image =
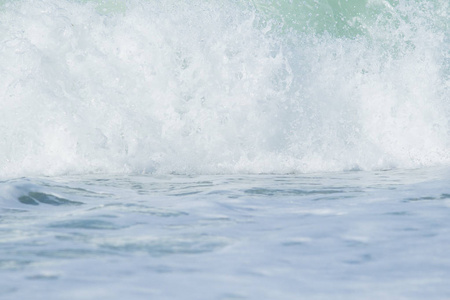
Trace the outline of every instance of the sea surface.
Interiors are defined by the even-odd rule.
[[[129,0],[0,0],[0,299],[256,299],[450,299],[450,72],[449,0],[279,0]]]
[[[186,175],[144,176],[135,175],[70,176],[46,178],[24,178],[2,181],[0,185],[1,216],[0,221],[0,299],[299,299],[450,299],[450,256],[450,167],[426,169],[296,175]]]

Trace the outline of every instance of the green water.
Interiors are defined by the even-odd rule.
[[[448,26],[449,0],[413,0],[409,1],[393,0],[269,0],[235,0],[223,2],[222,0],[208,0],[208,2],[221,5],[237,5],[246,10],[256,12],[261,25],[269,30],[303,32],[321,34],[326,33],[334,36],[351,37],[362,35],[371,35],[373,29],[390,31],[397,29],[406,23],[414,22],[421,18],[426,18],[426,21],[419,21],[420,25],[434,27],[448,36]],[[93,3],[99,13],[105,15],[127,12],[127,6],[137,1],[103,0],[72,0],[83,3]],[[23,0],[0,0],[0,6],[9,3]],[[166,4],[172,1],[146,0],[145,2],[157,2]],[[196,5],[194,0],[191,5]]]
[[[366,1],[328,1],[324,0],[316,1],[276,1],[252,0],[254,7],[269,19],[279,23],[285,29],[293,29],[297,31],[301,31],[330,32],[343,34],[352,33],[357,33],[361,32],[360,15],[365,9],[366,5]]]
[[[448,30],[448,18],[449,6],[448,1],[435,0],[429,1],[418,0],[414,1],[382,0],[319,0],[297,1],[257,0],[252,0],[253,6],[269,20],[277,22],[286,30],[293,30],[300,32],[331,33],[331,35],[352,37],[363,34],[368,34],[374,26],[378,27],[384,25],[386,30],[396,29],[406,23],[415,22],[414,18],[427,18],[426,22],[420,23],[425,26],[433,26],[440,30]]]

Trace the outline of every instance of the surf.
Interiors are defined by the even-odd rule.
[[[299,173],[424,167],[449,164],[449,45],[446,1],[369,1],[365,2],[307,1],[300,3],[285,1],[130,1],[125,4],[117,1],[23,1],[0,2],[0,138],[0,177],[100,173],[208,174],[243,173]]]

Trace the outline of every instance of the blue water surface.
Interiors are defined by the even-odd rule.
[[[4,179],[0,184],[0,298],[5,299],[320,299],[445,299],[450,297],[450,259],[448,255],[450,248],[450,170],[446,168],[295,175],[130,176],[92,175],[64,177]]]

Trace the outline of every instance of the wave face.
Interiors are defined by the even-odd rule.
[[[225,1],[129,1],[126,5],[119,1],[16,0],[0,1],[0,176],[50,175],[96,173],[177,173],[200,174],[241,173],[283,173],[410,168],[450,163],[450,83],[450,35],[448,25],[449,1],[380,1],[306,1]]]

